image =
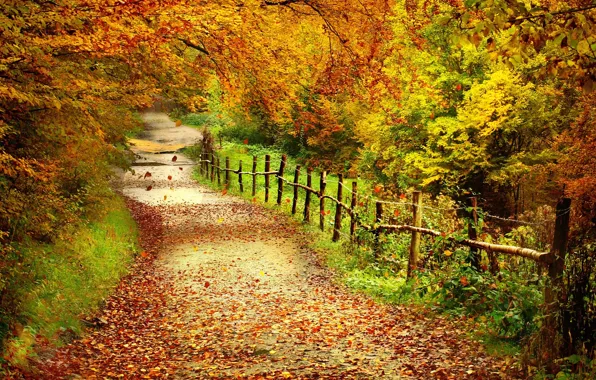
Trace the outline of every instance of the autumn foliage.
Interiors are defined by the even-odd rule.
[[[596,6],[589,0],[516,2],[501,0],[329,0],[263,0],[199,2],[189,0],[143,1],[64,0],[56,1],[10,0],[0,3],[0,287],[3,302],[9,299],[8,286],[14,273],[9,268],[22,260],[14,246],[29,239],[50,242],[62,233],[61,226],[82,221],[108,192],[108,182],[113,166],[127,167],[131,162],[125,135],[139,126],[133,112],[152,104],[156,96],[175,100],[185,110],[209,115],[220,128],[249,125],[263,141],[278,145],[312,165],[367,176],[397,194],[415,189],[460,200],[474,192],[486,198],[485,208],[501,216],[516,218],[566,196],[573,198],[573,234],[593,242],[596,213],[595,132]],[[253,142],[253,136],[239,136],[247,144]]]

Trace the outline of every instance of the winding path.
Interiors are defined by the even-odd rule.
[[[60,349],[54,358],[41,363],[41,373],[50,378],[199,378],[235,378],[432,379],[489,379],[516,378],[505,364],[485,354],[479,344],[466,339],[466,331],[439,317],[429,317],[405,307],[381,305],[335,284],[332,275],[319,263],[315,254],[305,247],[309,239],[296,223],[261,207],[230,196],[222,196],[192,181],[190,161],[178,153],[154,154],[156,144],[167,146],[182,144],[201,136],[193,129],[175,126],[164,114],[153,113],[144,115],[148,129],[145,138],[136,148],[140,158],[134,174],[124,173],[116,186],[129,198],[128,203],[140,226],[143,251],[132,270],[105,305],[87,336]]]

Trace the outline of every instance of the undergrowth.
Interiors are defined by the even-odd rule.
[[[122,199],[114,195],[106,200],[102,206],[103,212],[93,220],[69,227],[67,232],[51,244],[28,241],[18,244],[13,251],[19,270],[11,279],[8,288],[16,302],[16,315],[2,315],[4,325],[3,346],[3,361],[15,366],[26,367],[29,360],[36,357],[41,351],[62,345],[83,332],[83,317],[96,311],[125,273],[137,248],[137,234],[136,225]]]

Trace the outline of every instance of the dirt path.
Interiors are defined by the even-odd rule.
[[[140,225],[145,253],[140,255],[131,275],[124,280],[96,320],[96,327],[83,339],[71,343],[59,351],[55,358],[41,364],[42,373],[50,378],[212,378],[457,379],[487,379],[514,378],[504,364],[484,354],[479,345],[465,339],[465,332],[440,318],[430,318],[402,307],[378,305],[333,283],[331,274],[319,264],[315,255],[304,247],[308,240],[297,224],[260,207],[229,196],[222,196],[192,182],[187,160],[180,154],[149,154],[140,151],[142,166],[136,167],[136,175],[124,174],[119,183],[122,192],[130,198],[129,205]],[[168,144],[175,126],[164,115],[152,114],[147,116],[150,141]],[[186,130],[186,138],[199,138],[195,130]]]

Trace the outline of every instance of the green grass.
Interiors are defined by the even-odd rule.
[[[81,319],[97,310],[127,270],[137,249],[137,234],[136,225],[122,199],[114,197],[106,201],[104,215],[95,221],[72,227],[70,237],[58,241],[53,244],[25,243],[19,248],[24,259],[23,274],[15,290],[19,303],[15,335],[6,341],[4,347],[4,358],[14,365],[26,366],[28,359],[35,356],[39,345],[59,346],[67,339],[82,333],[83,329]]]

